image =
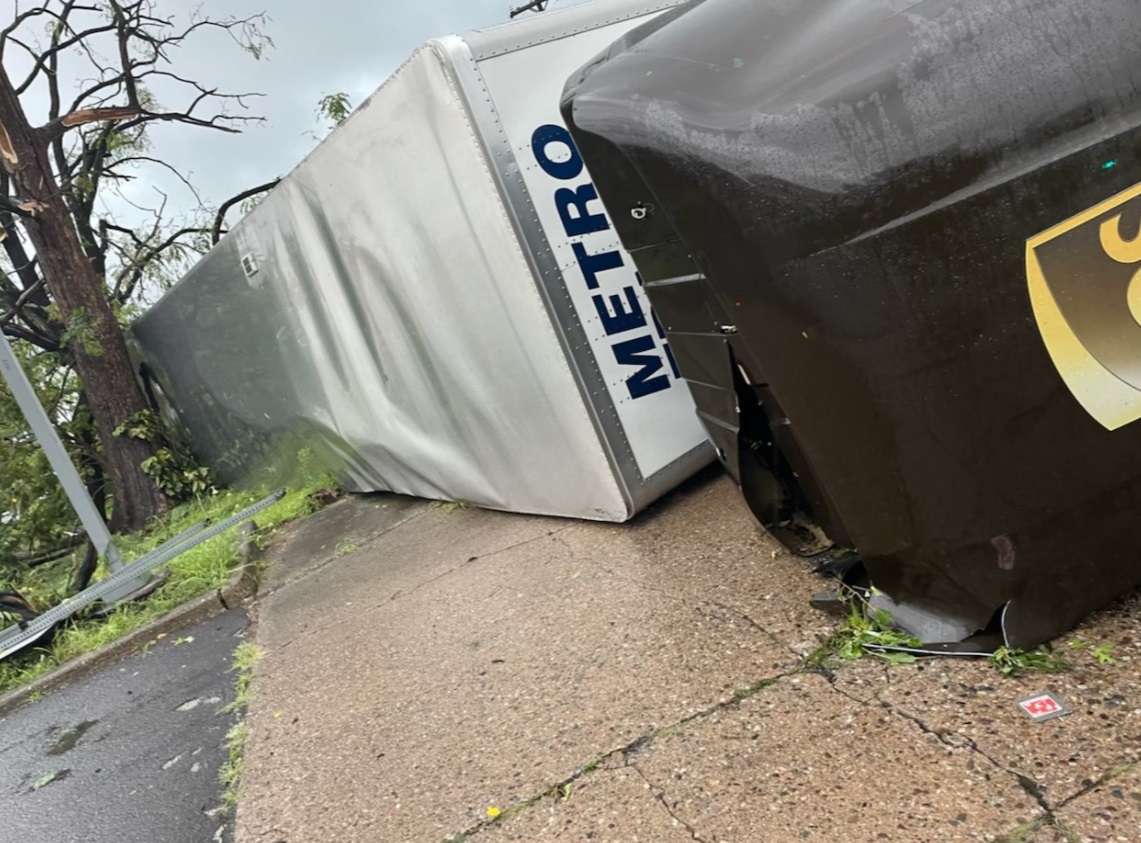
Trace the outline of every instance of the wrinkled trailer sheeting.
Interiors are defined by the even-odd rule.
[[[585,66],[569,82],[563,111],[627,247],[631,250],[712,438],[761,520],[774,525],[805,509],[837,544],[857,549],[886,609],[927,642],[956,644],[990,626],[1017,648],[1040,644],[1141,581],[1141,136],[1141,9],[1135,0],[931,0],[927,2],[710,0],[689,4],[639,29]]]
[[[513,511],[623,521],[714,458],[635,273],[576,151],[547,158],[548,141],[567,136],[557,107],[566,75],[629,29],[675,3],[609,0],[551,12],[512,24],[429,42],[280,184],[132,328],[141,353],[141,371],[155,399],[178,416],[200,458],[232,479],[251,472],[271,449],[307,442],[355,490],[386,490]]]

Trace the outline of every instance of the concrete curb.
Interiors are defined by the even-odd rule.
[[[0,719],[32,699],[113,664],[143,648],[161,634],[169,635],[192,627],[222,612],[238,606],[256,595],[259,577],[256,562],[257,549],[252,540],[256,527],[252,522],[245,522],[237,528],[241,542],[239,552],[241,561],[223,587],[207,593],[132,631],[101,649],[83,655],[61,665],[54,670],[0,697]]]

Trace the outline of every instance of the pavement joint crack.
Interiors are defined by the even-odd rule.
[[[966,748],[986,759],[996,768],[1013,776],[1025,793],[1033,799],[1044,813],[1044,817],[1052,822],[1059,822],[1045,795],[1045,787],[1038,781],[1006,764],[981,747],[973,738],[958,732],[952,732],[958,740],[950,739],[947,732],[933,728],[920,717],[897,706],[886,700],[878,699],[873,703],[849,693],[837,684],[835,673],[829,669],[816,671],[826,679],[835,692],[860,705],[871,708],[878,707],[886,710],[890,713],[912,723],[925,733],[933,736],[945,746],[956,749]]]
[[[445,578],[471,564],[530,544],[552,538],[574,525],[568,525],[548,532],[540,536],[535,536],[515,543],[508,546],[470,557],[446,571],[416,585],[406,591],[399,590],[392,595],[387,602],[391,602],[399,598],[410,595]]]
[[[639,774],[653,794],[656,800],[676,823],[684,827],[691,837],[697,843],[709,843],[699,835],[692,824],[676,814],[666,798],[664,789],[655,785],[637,764],[631,762],[629,766]]]
[[[1084,843],[1084,839],[1071,827],[1063,821],[1053,815],[1043,815],[1018,827],[1014,831],[999,835],[994,838],[994,843],[1030,843],[1031,835],[1035,835],[1044,828],[1051,828],[1059,832],[1067,843]]]
[[[716,601],[705,601],[710,604],[741,617],[744,621],[756,630],[767,636],[772,642],[782,648],[787,650],[795,657],[800,658],[803,654],[797,652],[793,647],[782,640],[774,633],[769,630],[757,621],[748,613],[736,607]]]
[[[694,722],[706,719],[720,712],[738,707],[740,703],[787,678],[803,674],[800,668],[756,681],[738,689],[728,698],[700,709],[671,724],[653,729],[579,767],[571,775],[532,797],[516,802],[504,809],[498,816],[481,820],[464,830],[446,839],[442,843],[458,843],[469,840],[473,837],[532,807],[547,798],[560,798],[568,792],[568,788],[595,772],[613,772],[621,768],[633,768],[642,774],[633,760],[638,754],[659,739],[674,734]],[[616,759],[622,761],[619,768],[607,766]],[[706,843],[695,835],[693,839],[699,843]],[[690,828],[683,820],[677,819],[683,825]]]
[[[1105,772],[1095,780],[1084,786],[1076,792],[1059,803],[1057,808],[1062,809],[1078,799],[1084,797],[1098,788],[1137,768],[1138,764],[1132,763],[1118,766]]]

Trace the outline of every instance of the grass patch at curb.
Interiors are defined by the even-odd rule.
[[[104,618],[78,617],[57,630],[50,645],[0,663],[0,694],[17,688],[84,654],[100,649],[147,623],[159,618],[192,599],[225,585],[233,571],[241,565],[240,540],[235,527],[178,556],[163,567],[168,574],[165,584],[145,601],[121,605]],[[117,537],[116,543],[127,562],[140,556],[193,525],[205,520],[217,523],[260,500],[267,492],[228,490],[179,505],[157,524],[144,533]],[[260,546],[273,531],[282,525],[315,512],[321,505],[314,497],[314,493],[330,485],[329,478],[322,476],[286,493],[284,498],[256,515],[258,529],[253,540]],[[63,595],[59,593],[46,597],[49,603],[57,602]],[[107,571],[101,564],[96,580],[106,575]]]
[[[219,782],[223,785],[222,810],[232,811],[240,798],[242,777],[244,766],[244,751],[249,732],[245,716],[253,695],[252,687],[253,671],[264,652],[253,642],[244,642],[236,648],[231,670],[237,672],[234,700],[225,707],[224,712],[235,714],[236,720],[227,733],[225,743],[227,758],[219,773]]]

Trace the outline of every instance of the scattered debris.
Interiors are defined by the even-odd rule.
[[[1071,709],[1051,692],[1042,692],[1018,701],[1018,706],[1028,718],[1034,722],[1042,722],[1066,715],[1071,713]]]
[[[212,697],[198,698],[192,699],[185,702],[176,707],[175,711],[180,712],[188,712],[194,710],[201,704],[214,705],[218,704],[222,702],[222,697],[213,696]]]
[[[66,779],[71,773],[71,769],[62,769],[64,770],[52,771],[42,776],[32,784],[32,791],[37,791],[53,783]]]

